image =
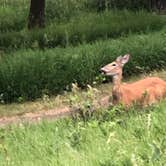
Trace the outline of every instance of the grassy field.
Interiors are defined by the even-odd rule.
[[[30,32],[27,28],[27,24],[29,8],[29,0],[0,0],[0,111],[0,121],[9,117],[23,114],[29,112],[43,112],[66,106],[68,108],[78,108],[82,111],[79,115],[51,121],[42,121],[37,124],[23,123],[10,125],[0,128],[0,166],[104,166],[166,166],[166,98],[157,104],[144,108],[134,106],[126,110],[121,105],[108,108],[96,108],[93,104],[101,100],[105,96],[111,95],[111,84],[101,84],[105,79],[99,72],[100,67],[114,60],[117,56],[129,53],[131,54],[131,59],[124,69],[124,79],[130,82],[140,79],[148,75],[154,75],[166,80],[166,16],[148,12],[149,8],[148,1],[141,0],[133,2],[132,0],[121,1],[117,0],[109,0],[109,3],[104,3],[106,10],[102,12],[96,0],[46,0],[46,27],[42,29],[35,29]],[[78,84],[80,88],[76,87],[73,90],[72,83]],[[92,113],[95,108],[96,112]]]
[[[166,124],[165,120],[166,114],[166,102],[162,101],[159,105],[150,107],[146,109],[132,108],[127,112],[123,112],[123,109],[117,108],[105,110],[101,110],[92,116],[89,120],[83,121],[81,118],[76,120],[69,119],[69,118],[52,122],[43,122],[38,125],[21,124],[18,126],[13,126],[0,130],[0,157],[1,165],[30,166],[41,165],[74,166],[112,166],[110,165],[119,166],[125,165],[126,166],[146,166],[156,166],[165,165],[166,161]]]
[[[4,129],[0,128],[0,165],[4,166],[8,165],[17,166],[26,166],[45,165],[78,166],[108,166],[112,165],[116,166],[120,166],[124,165],[129,166],[145,166],[143,165],[152,166],[164,165],[166,161],[166,124],[165,120],[166,114],[166,101],[164,100],[155,105],[145,108],[132,107],[126,111],[120,106],[107,109],[100,109],[95,113],[90,116],[79,116],[71,118],[70,117],[54,121],[44,121],[34,125],[26,123],[17,125],[7,126]],[[70,100],[77,96],[79,97],[79,104],[84,104],[88,101],[89,91],[78,91],[54,98],[46,98],[36,102],[19,104],[1,105],[0,108],[0,113],[2,117],[4,115],[9,116],[20,113],[43,109],[47,110],[65,104],[63,103],[70,104],[69,100]],[[101,92],[99,98],[103,95],[111,93],[111,84],[107,84],[96,88]],[[160,72],[154,72],[149,75],[158,76],[163,79],[166,79],[165,71]],[[132,82],[146,76],[144,73],[141,77],[133,77],[127,82]]]

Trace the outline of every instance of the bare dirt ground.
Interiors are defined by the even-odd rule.
[[[13,124],[30,123],[36,123],[41,121],[42,120],[49,120],[59,118],[72,114],[73,112],[75,112],[67,107],[63,107],[65,108],[54,109],[47,111],[42,111],[33,113],[29,112],[31,113],[26,113],[22,115],[18,115],[9,117],[4,117],[0,118],[0,127],[5,127],[7,125]]]
[[[84,104],[85,99],[84,101],[83,97],[80,102],[80,103],[72,105],[73,106],[67,105],[69,106],[58,107],[54,109],[50,109],[38,111],[32,112],[27,112],[20,114],[18,114],[10,116],[4,116],[0,117],[0,127],[4,127],[8,125],[15,124],[19,124],[17,125],[24,123],[37,123],[43,120],[53,120],[61,118],[68,116],[72,116],[78,113],[81,113],[78,111],[82,108],[81,107],[80,105]],[[94,98],[92,102],[93,108],[95,110],[101,107],[106,108],[109,106],[109,95],[101,97],[100,101],[95,99]],[[94,106],[93,104],[94,102]]]
[[[0,127],[4,127],[8,125],[14,124],[31,123],[37,123],[43,120],[52,120],[57,119],[78,113],[79,113],[79,111],[86,102],[87,99],[87,101],[92,100],[90,101],[93,106],[94,111],[95,110],[101,107],[106,108],[108,107],[109,103],[109,97],[110,95],[104,93],[104,95],[94,96],[90,98],[91,99],[86,98],[88,93],[90,93],[87,91],[83,91],[85,92],[79,92],[73,93],[71,94],[75,97],[73,98],[79,98],[79,101],[75,101],[71,104],[68,103],[63,105],[63,101],[59,106],[59,108],[56,104],[55,108],[52,108],[52,104],[51,104],[46,107],[47,106],[43,106],[41,110],[40,106],[38,109],[34,103],[33,104],[34,108],[36,108],[36,110],[32,112],[29,110],[34,110],[32,109],[22,112],[21,114],[17,111],[12,115],[11,116],[9,112],[7,115],[3,115],[3,113],[0,117]],[[66,96],[67,99],[70,96]],[[55,101],[56,100],[52,100],[51,102]],[[64,101],[65,100],[64,98],[66,97],[63,97]],[[39,104],[38,102],[37,107]],[[17,108],[21,109],[18,107],[17,107]]]
[[[67,102],[71,96],[75,95],[79,96],[80,100],[79,101],[79,105],[82,105],[82,100],[84,103],[88,96],[88,92],[84,91],[79,91],[75,93],[69,93],[69,94],[51,99],[47,99],[41,102],[37,101],[31,103],[29,102],[22,104],[1,105],[0,108],[0,127],[4,127],[8,125],[14,124],[31,123],[35,123],[39,122],[43,120],[51,120],[71,115],[77,112],[77,109],[73,109],[69,103],[70,102]],[[92,99],[95,103],[99,103],[100,101],[99,107],[108,107],[109,103],[108,104],[108,99],[111,94],[111,85],[109,84],[104,84],[106,85],[101,85],[96,89],[100,91],[100,93]],[[157,76],[165,80],[166,80],[166,71],[162,71],[158,72],[154,72],[148,75],[153,76]],[[141,78],[143,78],[147,75],[142,75],[142,76],[128,80],[128,82],[132,82],[133,80],[137,80]],[[78,101],[75,102],[78,104]]]

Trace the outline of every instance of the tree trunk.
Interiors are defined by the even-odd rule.
[[[37,27],[41,28],[44,27],[44,23],[45,23],[44,19],[45,13],[45,0],[31,0],[29,15],[28,28],[29,29],[31,29]]]
[[[105,10],[106,6],[105,5],[105,0],[99,0],[95,1],[97,2],[97,8],[98,12]]]

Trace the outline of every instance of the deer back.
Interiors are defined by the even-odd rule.
[[[126,105],[130,105],[134,102],[138,102],[144,105],[147,105],[155,102],[166,96],[166,82],[161,79],[157,77],[152,77],[148,78],[138,81],[134,83],[128,84],[122,84],[120,89],[121,91],[121,102]]]

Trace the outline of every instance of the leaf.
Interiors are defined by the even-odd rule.
[[[152,149],[152,154],[151,161],[153,162],[159,159],[159,158],[161,154],[160,148],[157,146],[155,142],[154,142],[151,144],[150,145]]]

